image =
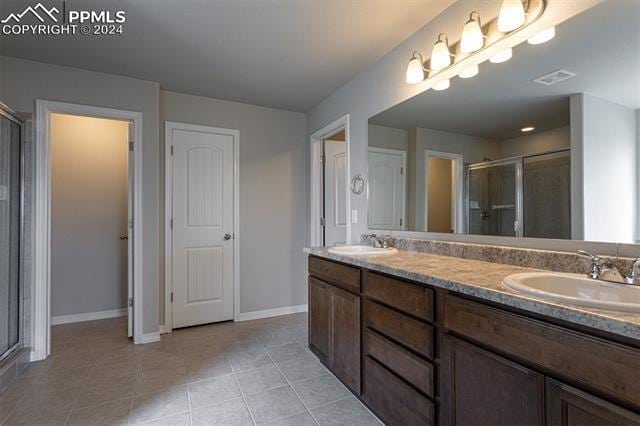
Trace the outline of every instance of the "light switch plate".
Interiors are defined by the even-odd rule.
[[[358,211],[355,209],[351,211],[351,223],[354,224],[358,223]]]

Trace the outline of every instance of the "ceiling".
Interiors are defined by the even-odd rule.
[[[367,66],[372,64],[448,7],[454,0],[166,0],[103,0],[99,2],[66,0],[66,10],[85,9],[126,10],[125,33],[119,36],[3,37],[1,49],[3,55],[121,75],[159,82],[162,89],[302,112],[307,111],[332,93]],[[0,9],[2,17],[25,8],[25,0],[1,0]],[[62,0],[49,1],[43,0],[43,5],[61,7]]]
[[[480,74],[470,79],[453,78],[450,89],[440,92],[431,90],[422,93],[372,118],[371,123],[405,129],[420,127],[501,140],[521,135],[520,129],[529,126],[536,126],[536,132],[569,125],[569,96],[576,93],[587,93],[635,109],[640,109],[640,5],[637,0],[609,0],[565,22],[556,28],[556,37],[546,44],[534,46],[525,43],[515,48],[513,59],[503,64],[484,63],[480,65]],[[535,78],[559,69],[571,71],[578,76],[551,86],[544,86],[531,82]]]

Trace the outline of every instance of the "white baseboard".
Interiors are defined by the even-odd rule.
[[[128,311],[125,307],[124,309],[118,309],[87,313],[66,315],[59,316],[55,316],[51,318],[51,324],[56,325],[79,322],[120,317],[128,315]]]
[[[160,325],[159,326],[159,332],[162,336],[162,334],[167,334],[168,332],[164,324]]]
[[[143,332],[141,343],[144,344],[156,342],[159,342],[161,339],[159,330],[158,332],[144,333]]]
[[[235,320],[238,321],[245,321],[278,316],[290,314],[303,312],[307,312],[308,308],[307,304],[302,305],[298,305],[264,310],[242,313],[238,314]]]

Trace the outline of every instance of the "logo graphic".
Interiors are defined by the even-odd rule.
[[[25,10],[20,13],[12,13],[4,19],[0,21],[2,24],[6,24],[12,21],[16,23],[19,23],[23,17],[29,13],[37,18],[40,22],[44,23],[45,19],[41,16],[43,15],[47,16],[54,22],[59,22],[55,15],[59,14],[59,10],[55,7],[48,9],[39,2],[35,7],[28,6]]]

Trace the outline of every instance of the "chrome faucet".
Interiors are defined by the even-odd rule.
[[[367,234],[363,236],[366,241],[371,241],[374,248],[388,248],[390,245],[391,235],[385,235],[381,237],[379,237],[374,233],[371,234]]]
[[[640,263],[640,258],[635,259],[632,265],[628,276],[626,276],[615,266],[611,260],[606,260],[582,250],[576,252],[580,255],[588,257],[591,259],[590,271],[587,275],[592,279],[617,283],[635,285],[640,285],[640,274],[638,274],[637,267]]]

